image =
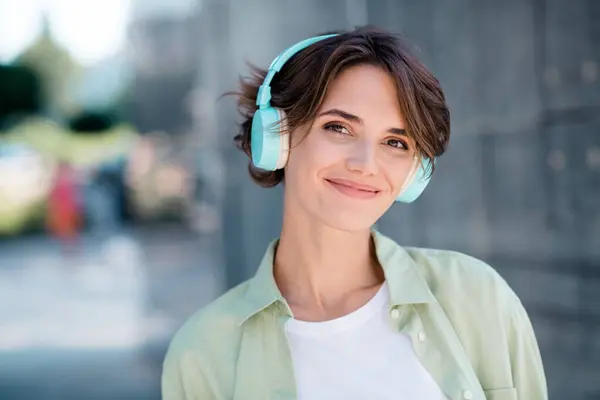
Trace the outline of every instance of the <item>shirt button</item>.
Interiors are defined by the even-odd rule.
[[[470,400],[473,399],[473,393],[469,390],[464,390],[463,394],[463,398],[466,400]]]
[[[398,319],[400,317],[400,313],[399,310],[395,309],[394,308],[391,312],[391,317],[394,319]]]
[[[418,339],[420,342],[424,342],[426,340],[426,336],[424,332],[422,331],[421,330],[418,334]]]

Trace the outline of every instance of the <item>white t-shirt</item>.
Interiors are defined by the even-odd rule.
[[[389,292],[385,282],[376,295],[366,304],[354,312],[333,320],[321,322],[308,322],[291,319],[286,322],[286,329],[290,344],[299,400],[315,400],[392,399],[447,400],[445,395],[420,362],[413,349],[410,337],[404,334],[393,331],[389,324],[388,309]]]

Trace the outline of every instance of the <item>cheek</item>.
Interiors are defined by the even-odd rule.
[[[312,174],[318,174],[319,171],[337,163],[344,158],[340,152],[339,146],[337,147],[332,145],[320,137],[320,132],[311,132],[304,140],[294,146],[291,151],[288,163],[288,167],[295,170],[296,173],[304,175],[307,173]]]
[[[413,167],[413,158],[399,161],[397,161],[386,166],[386,173],[387,179],[389,183],[393,190],[393,193],[397,194],[411,174]]]

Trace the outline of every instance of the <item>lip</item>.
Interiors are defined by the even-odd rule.
[[[339,192],[343,194],[353,198],[366,199],[370,199],[376,197],[381,191],[381,190],[371,186],[348,180],[344,179],[325,179],[329,184]]]

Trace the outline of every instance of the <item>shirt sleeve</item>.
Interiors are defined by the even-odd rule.
[[[199,366],[194,357],[188,354],[182,354],[178,355],[167,353],[163,366],[161,384],[162,400],[216,400],[217,398],[211,389],[208,381]]]
[[[515,295],[510,303],[508,318],[508,340],[513,380],[513,384],[517,391],[519,399],[548,400],[547,384],[541,356],[533,328],[529,317],[524,307],[519,299]]]

